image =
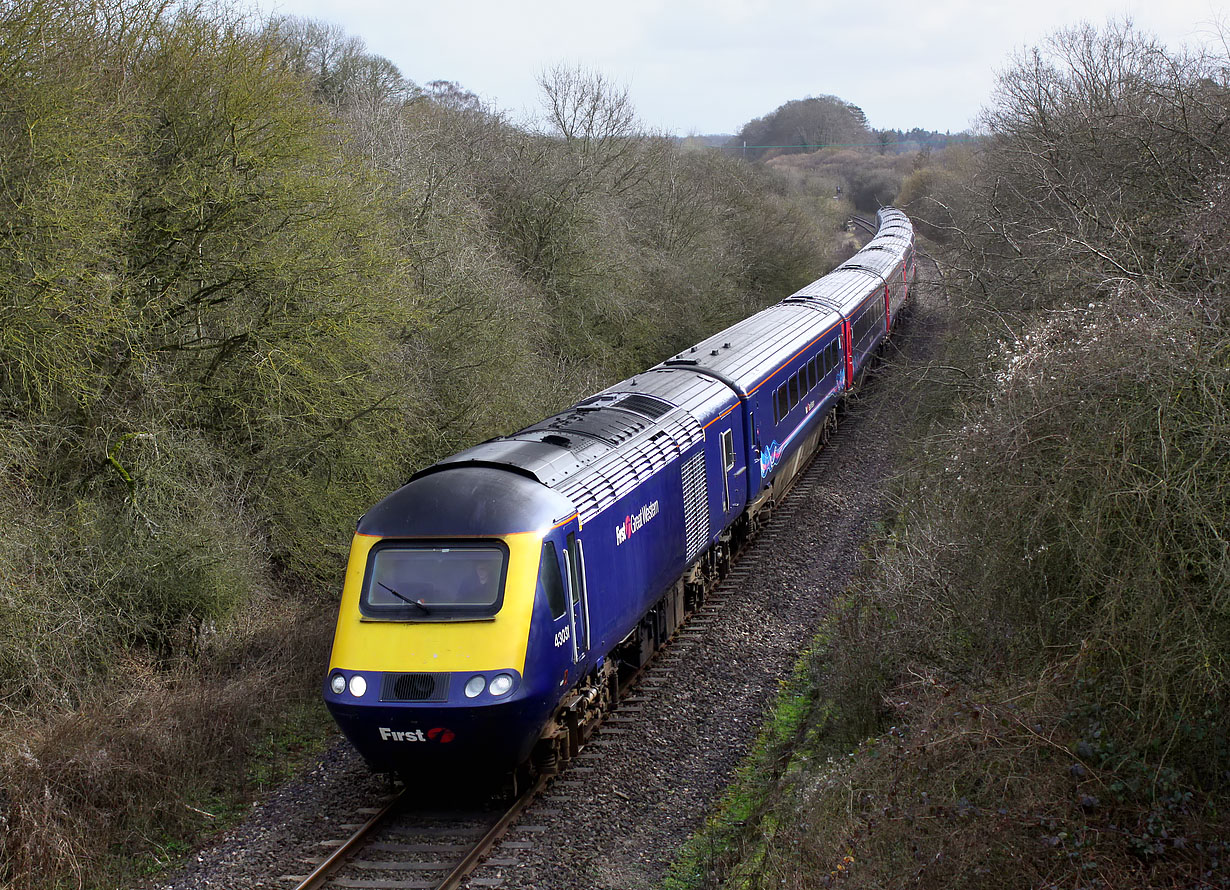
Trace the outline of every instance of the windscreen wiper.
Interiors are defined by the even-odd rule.
[[[398,591],[382,582],[378,581],[376,583],[381,587],[392,594],[399,599],[408,604],[416,607],[421,610],[424,614],[431,614],[430,610],[421,603],[410,598],[404,595]]]

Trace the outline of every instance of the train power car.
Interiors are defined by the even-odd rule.
[[[838,404],[861,376],[905,305],[915,273],[913,230],[905,214],[885,208],[869,245],[836,270],[778,303],[649,369],[520,432],[479,444],[424,469],[362,516],[353,540],[323,697],[335,720],[373,770],[423,778],[462,764],[468,773],[507,771],[531,761],[544,769],[576,752],[617,690],[622,671],[640,665],[670,635],[729,557],[833,428]]]

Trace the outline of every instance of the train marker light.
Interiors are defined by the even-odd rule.
[[[511,676],[507,674],[498,674],[492,680],[490,686],[490,693],[494,696],[498,697],[508,693],[511,689],[513,684],[513,680]]]
[[[340,695],[346,690],[346,681],[345,676],[339,673],[332,676],[330,680],[330,687],[333,693]]]

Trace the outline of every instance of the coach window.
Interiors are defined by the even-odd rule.
[[[785,418],[788,413],[790,407],[788,399],[788,390],[787,386],[784,382],[777,390],[777,400],[779,417],[779,421]]]
[[[791,409],[796,406],[799,400],[798,385],[797,376],[792,375],[788,381],[789,395],[789,404]]]
[[[558,619],[564,616],[566,611],[566,602],[562,578],[555,546],[553,542],[548,541],[543,544],[540,563],[539,584],[544,594],[553,619]]]
[[[813,389],[816,387],[818,380],[817,376],[816,359],[814,356],[808,363],[808,375],[809,389]]]

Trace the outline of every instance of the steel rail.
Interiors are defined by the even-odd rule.
[[[408,789],[404,788],[396,795],[349,838],[320,863],[296,888],[296,890],[315,890],[324,886],[330,876],[342,866],[371,831],[385,819],[388,815],[401,801]]]
[[[525,793],[524,791],[505,813],[471,849],[461,861],[443,880],[438,886],[436,890],[455,890],[469,873],[477,866],[479,862],[494,846],[504,834],[512,823],[542,791],[548,780],[548,776],[540,775]]]
[[[855,215],[851,217],[850,222],[870,234],[875,235],[879,228],[871,221],[863,217]]]

